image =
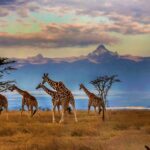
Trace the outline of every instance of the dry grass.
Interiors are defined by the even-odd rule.
[[[39,112],[39,114],[35,115],[33,119],[28,118],[26,111],[22,117],[20,116],[20,112],[14,112],[16,111],[9,112],[9,120],[6,120],[5,111],[0,118],[0,150],[62,150],[144,150],[144,145],[150,145],[150,111],[132,111],[123,110],[121,111],[107,111],[106,121],[102,122],[101,116],[97,115],[93,112],[89,115],[84,111],[78,111],[78,118],[79,122],[75,124],[74,120],[73,115],[66,114],[65,121],[63,124],[51,124],[51,111]],[[57,115],[57,121],[59,121],[59,115]]]

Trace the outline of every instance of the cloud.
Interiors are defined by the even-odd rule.
[[[17,13],[18,15],[18,16],[22,17],[26,17],[29,16],[30,12],[38,11],[39,7],[38,3],[35,1],[34,3],[34,0],[33,1],[25,0],[0,0],[0,17],[1,17],[3,13],[2,12],[2,11],[4,8],[6,12],[7,10],[7,15],[5,12],[5,16],[10,15],[8,14],[13,14]]]
[[[47,0],[39,1],[41,0],[36,0],[37,3],[40,4],[42,10],[42,6],[44,6],[48,8],[57,8],[56,11],[60,10],[58,9],[62,10],[62,8],[67,8],[81,14],[94,16],[97,15],[101,15],[102,13],[106,15],[110,15],[112,13],[120,14],[126,16],[132,16],[134,19],[139,21],[140,22],[144,22],[141,19],[148,17],[149,19],[150,10],[149,8],[150,2],[146,0],[126,0],[122,1],[118,0],[93,0],[91,3],[91,0],[54,0],[56,1],[51,0]]]
[[[10,12],[6,9],[5,8],[1,8],[0,11],[0,17],[4,17],[8,15],[9,13]]]
[[[113,37],[109,36],[108,34],[103,32],[101,29],[94,25],[90,25],[70,24],[59,25],[57,24],[50,24],[44,28],[44,32],[48,33],[53,36],[54,43],[59,47],[64,46],[84,46],[96,44],[100,43],[109,44],[115,43],[118,40]]]
[[[59,0],[53,1],[49,0],[46,0],[42,3],[45,5],[50,9],[51,7],[55,13],[61,14],[59,13],[66,14],[65,9],[68,11],[73,11],[77,14],[77,18],[81,15],[86,15],[92,17],[91,21],[93,17],[104,17],[108,19],[109,19],[109,21],[113,22],[113,25],[117,27],[116,29],[111,31],[116,32],[117,32],[125,34],[133,34],[150,33],[150,25],[149,27],[150,21],[150,16],[149,18],[150,11],[149,7],[150,3],[150,1],[144,0],[126,0],[122,1],[118,0],[93,0],[91,3],[91,0],[85,0],[87,1],[82,0],[78,1],[79,0]],[[64,12],[63,11],[63,7],[64,9],[65,7]],[[135,29],[132,28],[135,27]]]
[[[113,18],[114,22],[115,23],[109,24],[105,24],[104,30],[107,31],[115,32],[125,34],[145,34],[143,33],[147,34],[150,33],[150,24],[142,24],[136,21],[135,22],[131,16],[125,16],[118,14],[114,13],[108,16],[112,18]]]
[[[103,28],[103,32],[115,32],[125,34],[137,34],[150,33],[150,16],[149,18],[150,11],[149,7],[150,3],[150,1],[144,0],[124,0],[123,2],[119,0],[91,0],[85,0],[41,0],[31,0],[33,1],[27,0],[1,0],[0,3],[0,17],[4,17],[14,12],[17,13],[19,18],[26,17],[30,17],[35,19],[36,21],[36,16],[35,18],[30,14],[33,12],[39,13],[39,14],[44,12],[48,13],[52,13],[59,16],[71,13],[75,13],[76,14],[76,18],[80,18],[80,16],[86,16],[84,15],[91,17],[91,21],[92,23],[92,18],[103,17],[105,17],[110,22],[103,24],[101,24],[99,28]],[[81,32],[80,37],[80,41],[82,41],[83,45],[87,42],[84,42],[81,37],[85,38],[87,38],[82,35],[86,33]],[[80,45],[82,45],[78,40],[78,43],[76,38],[75,42],[76,42]],[[64,34],[64,39],[69,40],[66,36]],[[71,37],[71,32],[68,33],[68,29],[67,32]],[[66,45],[64,40],[64,42],[60,44],[62,45],[62,44]],[[93,24],[97,24],[93,20]],[[93,42],[94,43],[95,39]],[[58,44],[53,44],[56,45]]]
[[[88,15],[93,17],[94,16],[98,16],[102,15],[102,14],[106,16],[111,14],[114,13],[119,14],[125,16],[131,16],[135,22],[136,21],[143,23],[149,23],[149,19],[150,9],[149,10],[150,1],[144,0],[126,0],[122,1],[118,0],[92,0],[92,3],[91,0],[43,0],[31,0],[33,1],[27,0],[0,0],[0,5],[2,5],[9,9],[9,10],[16,11],[23,8],[27,10],[28,11],[51,10],[56,13],[61,13],[61,14],[65,13],[69,11],[73,11],[77,13],[78,14]],[[110,19],[114,19],[112,18],[110,17]]]
[[[134,1],[128,0],[124,0],[123,2],[119,0],[93,0],[91,3],[91,0],[54,0],[56,1],[49,0],[45,0],[43,1],[38,1],[38,4],[39,2],[41,6],[46,6],[51,12],[55,12],[56,14],[63,15],[66,13],[71,12],[75,12],[77,15],[77,19],[81,15],[86,15],[92,17],[91,22],[93,17],[104,17],[109,19],[114,24],[110,24],[109,30],[113,32],[118,32],[124,34],[133,34],[150,33],[150,25],[149,27],[150,20],[149,13],[150,15],[150,10],[149,8],[150,2],[146,0],[132,0]],[[107,28],[103,27],[105,28],[107,32],[108,26],[106,23]]]
[[[110,36],[109,32],[117,32],[125,34],[129,34],[146,33],[150,32],[150,25],[147,25],[143,26],[140,24],[136,22],[131,21],[129,17],[120,18],[122,24],[117,19],[115,23],[109,24],[59,24],[53,23],[46,25],[41,26],[42,30],[40,33],[17,34],[0,33],[0,46],[3,47],[22,47],[43,48],[54,48],[75,47],[84,47],[101,43],[108,45],[115,44],[113,43],[117,43],[121,40],[113,36]],[[147,26],[146,28],[144,27]]]
[[[0,43],[1,47],[8,47],[17,46],[15,47],[21,46],[38,47],[48,48],[63,47],[71,47],[80,46],[80,47],[97,44],[101,43],[108,44],[106,45],[118,42],[118,39],[115,38],[104,32],[103,31],[100,27],[94,25],[90,25],[84,24],[86,25],[74,24],[50,24],[48,25],[43,27],[43,29],[41,33],[27,34],[20,35],[16,35],[5,33],[0,33]]]

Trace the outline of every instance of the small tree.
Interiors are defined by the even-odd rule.
[[[117,82],[121,82],[120,81],[117,77],[119,76],[117,75],[113,75],[109,76],[105,75],[106,76],[102,76],[96,77],[98,78],[90,82],[95,88],[98,92],[98,95],[104,100],[105,106],[108,105],[107,100],[108,91],[109,91],[113,84],[113,83]]]
[[[7,59],[9,58],[4,58],[0,57],[0,80],[2,80],[5,74],[8,74],[12,71],[17,69],[13,67],[12,68],[12,64],[16,62],[12,60]],[[0,92],[6,91],[11,85],[11,83],[15,82],[13,81],[6,80],[8,81],[0,81]]]

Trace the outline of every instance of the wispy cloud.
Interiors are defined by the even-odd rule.
[[[22,46],[33,47],[49,48],[64,47],[71,47],[80,46],[80,47],[102,43],[109,45],[110,44],[116,43],[120,40],[113,36],[110,36],[109,32],[117,32],[125,34],[129,34],[146,33],[150,32],[150,25],[146,25],[144,26],[136,22],[132,22],[129,17],[120,18],[122,17],[118,15],[120,19],[122,21],[117,21],[119,20],[118,18],[116,23],[112,24],[59,24],[53,23],[46,25],[41,26],[42,30],[42,31],[38,33],[20,34],[16,34],[0,33],[0,46],[3,47],[13,47],[17,46],[18,47]],[[127,25],[123,26],[122,23]]]
[[[102,31],[102,28],[94,25],[88,26],[85,24],[86,25],[74,24],[60,24],[62,25],[54,24],[50,24],[48,25],[43,27],[43,29],[41,33],[28,34],[18,35],[14,34],[16,35],[5,33],[0,33],[0,43],[1,47],[24,46],[49,48],[62,47],[82,46],[92,45],[102,43],[106,44],[110,44],[114,43],[118,41],[119,40]]]
[[[91,0],[62,0],[33,0],[32,1],[26,0],[1,0],[0,3],[0,7],[5,8],[5,14],[4,11],[0,13],[1,14],[0,16],[3,16],[9,14],[8,12],[15,12],[20,16],[28,16],[31,12],[35,12],[40,13],[44,11],[46,11],[49,13],[53,13],[61,15],[63,15],[70,12],[73,12],[77,14],[77,17],[80,17],[80,15],[86,15],[94,17],[99,17],[104,16],[108,18],[112,21],[116,22],[116,20],[120,22],[121,21],[119,15],[124,18],[125,17],[130,17],[133,22],[136,22],[143,25],[144,26],[149,23],[150,17],[149,19],[150,10],[149,8],[150,2],[146,0],[126,0],[122,1],[118,0],[93,0],[91,3]],[[114,14],[120,14],[115,16],[114,18]],[[127,24],[122,24],[125,25]]]
[[[4,17],[8,15],[9,13],[9,11],[8,10],[4,8],[0,8],[0,17]]]
[[[5,16],[16,13],[21,17],[26,17],[28,16],[30,12],[38,11],[39,9],[39,5],[36,1],[34,2],[35,1],[23,0],[1,0],[0,3],[0,10],[2,9],[6,9],[5,10],[6,13],[7,11],[7,15],[5,12],[5,15]],[[0,11],[0,16],[2,16],[1,13]]]

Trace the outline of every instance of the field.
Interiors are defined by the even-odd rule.
[[[21,118],[20,112],[14,111],[9,112],[9,118],[10,119],[6,120],[6,115],[4,111],[0,117],[0,150],[145,150],[144,146],[147,145],[150,147],[150,111],[142,110],[109,110],[106,115],[106,119],[104,123],[100,116],[92,112],[88,116],[86,111],[78,111],[77,114],[79,122],[77,123],[74,122],[73,114],[70,115],[68,114],[65,115],[65,122],[61,124],[56,123],[54,124],[51,123],[51,111],[41,111],[32,118],[32,119],[28,117],[28,113],[24,111],[24,114]],[[59,114],[55,113],[57,114],[57,121],[59,121]]]

